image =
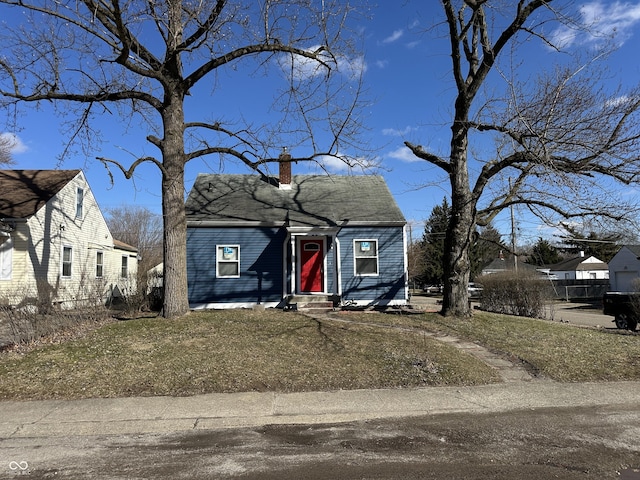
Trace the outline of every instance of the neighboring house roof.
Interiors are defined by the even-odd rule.
[[[137,248],[123,242],[116,239],[113,240],[114,244],[114,247],[118,249],[123,250],[134,252],[138,252]]]
[[[515,270],[515,264],[513,255],[508,255],[504,257],[498,257],[493,260],[488,264],[482,268],[482,274],[487,274]],[[534,271],[538,269],[536,266],[526,263],[518,259],[517,266],[518,269]]]
[[[65,186],[82,171],[78,170],[0,170],[0,218],[7,219],[21,219],[31,217]]]
[[[375,175],[346,176],[308,175],[293,175],[290,189],[279,189],[277,180],[257,175],[199,174],[186,202],[186,213],[189,221],[199,221],[224,225],[241,224],[307,226],[382,225],[404,225],[406,221],[382,177]]]
[[[640,245],[624,245],[623,248],[627,248],[628,249],[635,255],[640,258]]]
[[[553,265],[549,266],[550,271],[585,271],[608,270],[608,265],[595,257],[591,256],[591,257],[578,256],[578,257],[568,259]],[[587,260],[591,260],[588,263]]]

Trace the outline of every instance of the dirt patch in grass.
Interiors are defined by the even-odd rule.
[[[178,321],[160,318],[129,320],[108,324],[80,338],[59,344],[39,346],[29,352],[13,351],[0,354],[0,399],[76,398],[169,395],[177,396],[216,392],[261,391],[294,391],[485,384],[499,380],[494,371],[474,358],[454,348],[415,332],[393,331],[372,326],[317,320],[291,312],[271,311],[228,310],[192,313]],[[376,318],[394,318],[387,315],[375,314]]]

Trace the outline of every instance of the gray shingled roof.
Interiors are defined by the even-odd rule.
[[[634,254],[639,257],[640,257],[640,245],[624,245],[624,247],[625,247],[631,251]]]
[[[600,263],[583,263],[590,257],[581,256],[567,259],[556,264],[550,266],[550,271],[583,271],[604,270],[608,270],[608,265],[595,257]]]
[[[192,222],[208,222],[227,225],[245,224],[308,226],[367,225],[385,224],[404,225],[406,221],[382,177],[373,175],[357,176],[296,175],[292,176],[292,188],[288,190],[279,189],[277,180],[256,175],[199,174],[186,202],[187,221]]]

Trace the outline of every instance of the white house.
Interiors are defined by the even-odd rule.
[[[634,286],[634,281],[640,281],[640,245],[626,245],[621,248],[609,262],[609,272],[610,286],[612,291],[620,291],[624,292],[637,290],[638,286]]]
[[[609,267],[606,263],[593,256],[586,257],[582,251],[579,256],[565,260],[549,267],[549,274],[560,280],[601,280],[609,278]]]
[[[113,239],[102,213],[81,170],[0,170],[0,302],[12,304],[56,304],[68,309],[80,303],[104,302],[111,293],[134,290],[137,271],[137,252],[135,248]]]

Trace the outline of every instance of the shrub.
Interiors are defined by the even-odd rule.
[[[487,311],[504,314],[537,318],[544,317],[545,305],[551,297],[548,284],[537,275],[527,272],[505,272],[486,275],[476,280],[483,285],[483,291],[480,303],[480,308]]]
[[[79,284],[72,287],[73,291],[68,292],[68,299],[63,302],[54,301],[58,290],[44,281],[38,281],[36,287],[12,291],[3,291],[0,295],[0,349],[16,344],[34,341],[42,337],[66,330],[71,330],[83,323],[100,321],[108,317],[109,313],[104,303],[104,282],[83,278]]]

